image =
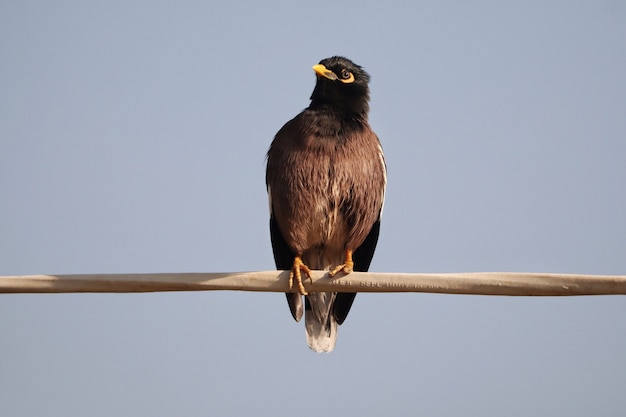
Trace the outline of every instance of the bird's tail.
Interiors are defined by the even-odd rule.
[[[333,313],[333,309],[337,293],[331,292],[311,292],[305,299],[305,328],[308,347],[316,352],[331,352],[334,348],[336,343],[338,331],[338,323]],[[330,254],[319,249],[310,251],[304,255],[303,260],[311,269],[324,270],[329,270],[338,264],[342,262],[342,252]]]
[[[333,350],[335,346],[337,338],[338,323],[331,311],[335,299],[336,293],[328,292],[320,292],[316,293],[311,293],[305,297],[305,326],[307,342],[309,348],[316,352],[329,352]]]

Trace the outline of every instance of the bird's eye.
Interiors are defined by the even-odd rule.
[[[339,81],[346,84],[351,83],[353,83],[355,80],[354,76],[350,71],[346,69],[342,69],[340,73],[340,76]]]

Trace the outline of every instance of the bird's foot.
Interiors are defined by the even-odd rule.
[[[294,281],[294,277],[298,287],[298,292],[302,295],[306,295],[308,294],[303,285],[302,280],[302,276],[301,272],[304,271],[305,277],[310,279],[312,283],[311,271],[308,266],[304,264],[299,255],[294,258],[293,265],[289,275],[289,288],[291,291]]]
[[[344,274],[349,274],[354,271],[353,270],[354,263],[351,261],[343,264],[339,265],[329,272],[329,277],[333,277],[338,273],[343,271]]]
[[[337,273],[342,272],[347,275],[353,272],[354,264],[353,260],[352,259],[352,250],[347,250],[346,252],[346,256],[345,263],[337,266],[333,270],[329,272],[329,277],[334,277]]]

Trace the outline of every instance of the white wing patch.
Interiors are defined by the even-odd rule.
[[[382,201],[379,220],[382,218],[382,215],[384,207],[385,198],[385,194],[387,183],[386,163],[385,162],[383,150],[381,145],[379,144],[378,146],[379,152],[378,154],[380,162],[382,166],[384,182],[384,184],[382,192]]]

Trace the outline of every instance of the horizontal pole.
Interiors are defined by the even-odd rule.
[[[415,292],[461,294],[523,296],[560,296],[626,294],[626,276],[586,275],[542,273],[500,273],[496,272],[478,273],[389,273],[355,272],[330,279],[325,271],[313,271],[313,280],[305,280],[304,285],[308,292],[332,291],[337,292]],[[277,292],[288,292],[288,271],[261,271],[257,272],[211,273],[109,274],[0,276],[0,293],[63,293],[86,292],[119,293],[142,292],[222,290]]]

